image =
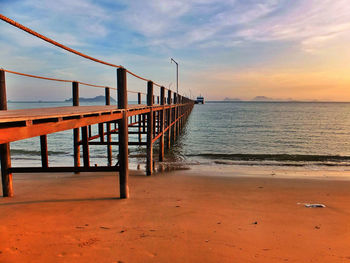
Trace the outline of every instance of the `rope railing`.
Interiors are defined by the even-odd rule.
[[[63,82],[72,82],[74,81],[68,80],[60,79],[44,77],[35,75],[28,74],[12,71],[1,68],[1,70],[2,70],[9,73],[23,76],[34,78],[47,80]]]
[[[97,85],[83,82],[79,81],[62,79],[45,77],[41,76],[23,73],[5,69],[1,68],[0,70],[2,70],[8,73],[23,76],[33,78],[46,80],[53,81],[69,83],[76,82],[82,85],[99,88],[108,88],[113,90],[117,90],[117,88],[109,87],[110,86]],[[128,93],[138,94],[147,95],[147,93],[131,90],[127,90]]]
[[[69,80],[53,78],[46,77],[29,74],[12,71],[11,70],[1,69],[2,70],[8,73],[28,77],[40,79],[53,81],[70,83],[72,82],[76,82],[82,85],[93,87],[102,88],[107,88],[111,89],[116,90],[116,88],[105,86],[92,84],[78,81],[73,80]]]
[[[146,81],[147,82],[152,80],[147,79],[137,75],[137,74],[134,73],[126,69],[125,69],[127,73],[128,73],[133,76],[142,80]]]
[[[117,90],[117,89],[112,87],[99,85],[90,84],[82,82],[77,81],[79,84],[92,87],[103,88],[108,88],[113,90]]]
[[[8,23],[13,26],[18,28],[28,33],[45,41],[65,50],[72,53],[82,57],[93,61],[99,63],[116,68],[123,68],[123,66],[110,63],[93,57],[85,54],[69,47],[62,44],[35,31],[9,18],[1,14],[0,15],[0,19]],[[145,81],[152,81],[150,80],[142,77],[134,73],[129,70],[125,69],[127,73],[135,77]],[[163,86],[155,82],[152,83],[156,86],[161,87]],[[69,81],[61,80],[49,79],[52,80],[66,82],[71,82]],[[97,86],[88,84],[87,86],[90,86],[97,87]],[[22,75],[26,76],[24,74],[20,74],[16,73],[19,75]],[[84,85],[86,84],[83,83],[79,83]],[[12,72],[7,71],[11,74]],[[165,88],[167,90],[171,90],[166,88]],[[103,86],[99,86],[98,87],[102,87]],[[45,78],[48,79],[50,78]]]
[[[139,94],[139,93],[144,95],[148,95],[145,93],[131,90],[127,90],[128,93]]]
[[[103,61],[87,55],[70,48],[43,35],[42,35],[35,31],[1,14],[0,15],[0,19],[24,31],[45,41],[70,52],[85,58],[99,63],[118,68],[120,68],[123,66],[117,65]]]

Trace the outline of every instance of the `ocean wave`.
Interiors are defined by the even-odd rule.
[[[285,165],[295,165],[299,166],[304,165],[300,163],[313,163],[317,165],[330,165],[328,166],[337,165],[350,165],[350,156],[330,155],[310,155],[288,154],[218,154],[205,153],[201,154],[197,154],[187,155],[187,157],[198,157],[212,160],[216,160],[216,163],[228,164],[224,161],[236,161],[239,165],[239,161],[244,161],[244,163],[250,162],[254,164],[257,162],[266,162],[270,161],[274,165],[278,163]]]
[[[11,149],[11,155],[40,155],[41,153],[41,151],[39,150],[34,150],[16,149]],[[51,155],[63,155],[70,154],[63,151],[48,151],[48,154]]]

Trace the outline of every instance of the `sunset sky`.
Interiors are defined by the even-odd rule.
[[[0,0],[0,13],[55,40],[87,54],[120,65],[147,78],[172,88],[176,88],[175,65],[170,63],[171,56],[180,64],[180,93],[195,96],[201,94],[210,100],[219,100],[226,97],[248,99],[259,95],[279,99],[350,101],[350,5],[348,0],[159,0],[104,0],[100,1],[84,0],[54,0],[50,1],[28,0]],[[21,72],[81,81],[104,85],[116,85],[115,69],[88,61],[46,43],[0,20],[0,67]],[[24,78],[7,74],[8,99],[16,100],[41,99],[45,100],[64,99],[70,97],[70,85]],[[146,83],[129,77],[129,89],[146,92]],[[102,95],[103,90],[84,88],[82,96]]]

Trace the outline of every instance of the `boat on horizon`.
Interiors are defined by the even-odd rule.
[[[200,96],[197,97],[195,103],[196,104],[204,104],[204,97],[200,95]]]

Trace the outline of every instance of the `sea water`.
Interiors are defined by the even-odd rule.
[[[171,150],[166,155],[166,163],[226,165],[294,166],[315,167],[345,167],[350,166],[350,103],[306,102],[210,102],[203,105],[195,105],[182,133]],[[48,135],[48,141],[49,161],[51,166],[68,166],[73,165],[73,139],[72,130],[69,130]],[[37,137],[11,143],[12,166],[41,166],[39,137]],[[91,165],[107,165],[106,146],[90,146]],[[145,162],[145,146],[129,146],[131,169]],[[58,103],[8,103],[9,109],[49,107],[69,106],[70,103]],[[117,159],[118,147],[113,145],[113,158],[115,163]],[[129,135],[129,141],[137,141],[137,135]],[[92,126],[93,134],[97,134],[97,125]],[[155,160],[157,155],[157,145],[155,145]],[[114,135],[113,139],[118,140]]]

